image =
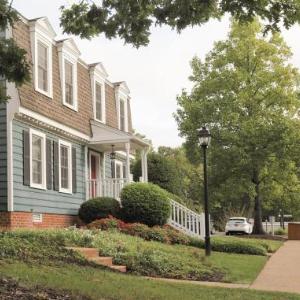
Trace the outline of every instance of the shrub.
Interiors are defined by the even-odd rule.
[[[123,226],[120,224],[124,223],[122,221],[115,218],[110,215],[109,216],[108,218],[100,219],[96,220],[89,224],[87,226],[88,229],[99,229],[104,230],[115,229],[119,229]]]
[[[264,246],[254,242],[254,240],[243,239],[239,238],[229,237],[224,238],[220,237],[216,237],[211,239],[211,246],[213,251],[233,253],[241,254],[260,255],[264,256],[267,255],[267,250]],[[195,238],[190,238],[189,245],[196,247],[205,248],[205,244],[204,240],[199,239]]]
[[[164,190],[157,186],[153,184],[147,183],[133,183],[123,188],[121,194],[122,206],[122,216],[126,221],[133,222],[137,222],[145,224],[151,226],[158,225],[162,225],[166,224],[170,214],[170,204],[167,196]]]
[[[274,233],[276,234],[274,235],[286,235],[287,234],[286,230],[280,227],[281,228],[276,229]]]
[[[99,198],[94,198],[87,201],[82,204],[79,210],[79,218],[87,224],[97,219],[107,218],[110,215],[117,217],[119,216],[120,210],[120,204],[116,199],[108,197],[97,197]]]

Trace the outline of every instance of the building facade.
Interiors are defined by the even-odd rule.
[[[147,153],[149,144],[135,135],[132,128],[130,92],[125,82],[112,83],[108,79],[108,75],[102,63],[86,64],[80,57],[80,51],[72,39],[56,40],[56,34],[46,17],[29,20],[21,17],[16,25],[5,32],[6,37],[13,37],[20,47],[27,51],[27,59],[32,68],[31,81],[19,87],[7,82],[7,93],[11,98],[8,103],[0,105],[0,227],[59,227],[72,225],[77,222],[78,207],[87,199],[98,196],[111,196],[118,199],[123,186],[131,181],[130,161],[137,149],[141,152],[142,162],[142,181],[147,181]]]

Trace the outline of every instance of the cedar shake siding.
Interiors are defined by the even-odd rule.
[[[7,209],[7,155],[7,126],[6,124],[7,120],[6,115],[7,111],[6,108],[6,104],[0,104],[0,211],[6,211]]]
[[[70,127],[82,132],[83,134],[91,135],[90,120],[94,119],[91,80],[88,66],[79,60],[77,64],[77,77],[78,111],[75,111],[63,105],[58,50],[57,46],[52,45],[52,71],[53,93],[53,99],[35,90],[34,85],[34,79],[31,75],[31,81],[18,88],[21,106],[43,115]],[[115,89],[112,84],[105,83],[106,119],[106,125],[118,129],[118,118],[117,105],[115,95]],[[27,59],[33,70],[33,66],[30,33],[29,26],[22,21],[18,21],[13,30],[13,36],[19,46],[27,51]],[[128,100],[128,131],[132,133],[132,125],[130,107]]]
[[[43,130],[39,128],[35,128],[19,121],[13,121],[13,141],[14,171],[14,211],[28,212],[49,213],[60,214],[77,215],[79,206],[85,201],[85,193],[84,146],[76,143],[72,142],[72,147],[76,149],[76,191],[71,194],[63,193],[56,191],[54,185],[54,181],[51,188],[46,190],[38,189],[33,188],[24,184],[24,155],[23,142],[24,136],[23,131],[28,132],[31,127],[45,134],[47,139],[52,141],[52,145],[60,139],[58,136]],[[55,177],[52,163],[51,177],[55,180]],[[62,140],[66,140],[65,138],[61,138]]]

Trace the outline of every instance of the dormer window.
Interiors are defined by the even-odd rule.
[[[74,102],[73,87],[73,65],[69,62],[66,59],[65,61],[65,79],[64,77],[65,85],[65,102],[72,107],[74,106]]]
[[[99,121],[103,122],[104,118],[103,114],[104,112],[102,92],[103,85],[98,82],[95,82],[95,119],[99,120]]]
[[[49,82],[48,77],[49,77],[48,64],[49,66],[48,58],[48,54],[49,48],[45,45],[42,42],[38,41],[38,88],[46,93],[48,93],[49,89],[48,82]]]
[[[47,96],[47,97],[51,98],[53,97],[52,84],[52,50],[53,40],[56,34],[47,19],[48,18],[41,18],[37,20],[30,21],[31,46],[32,52],[33,68],[33,72],[34,86],[36,91]]]
[[[90,65],[90,72],[92,91],[93,103],[94,119],[97,121],[104,123],[106,122],[106,112],[105,85],[105,81],[108,75],[107,74],[102,64],[101,63],[98,63]]]
[[[119,115],[120,119],[119,121],[120,125],[120,130],[125,131],[126,131],[126,122],[125,105],[125,101],[124,99],[120,99],[120,111]]]
[[[60,67],[60,71],[62,94],[62,101],[63,105],[73,110],[78,111],[78,99],[77,90],[78,92],[77,83],[77,66],[78,60],[80,53],[77,47],[72,39],[68,39],[66,40],[58,41],[58,50]]]

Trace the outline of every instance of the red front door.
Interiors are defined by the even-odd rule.
[[[98,171],[97,164],[97,160],[98,160],[96,156],[95,155],[91,155],[90,158],[90,177],[91,181],[90,192],[90,197],[93,198],[97,196],[98,184],[97,178],[98,180],[97,171]]]

